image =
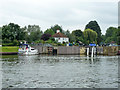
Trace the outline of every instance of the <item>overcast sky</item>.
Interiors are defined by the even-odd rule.
[[[10,22],[18,24],[23,27],[23,26],[32,25],[38,25],[42,28],[40,29],[44,31],[48,28],[56,24],[59,24],[65,30],[69,30],[71,31],[76,29],[80,29],[83,31],[85,27],[85,25],[89,23],[89,21],[94,20],[96,20],[100,26],[103,34],[104,34],[107,28],[111,26],[116,27],[117,27],[118,23],[118,0],[77,0],[0,0],[0,26],[2,26],[6,24],[9,24]]]

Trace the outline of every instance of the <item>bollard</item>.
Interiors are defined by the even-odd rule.
[[[89,56],[89,48],[87,48],[87,56]]]
[[[94,55],[94,47],[92,47],[91,57],[95,56]]]

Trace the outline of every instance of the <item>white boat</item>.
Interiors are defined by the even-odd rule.
[[[20,47],[18,51],[19,54],[29,55],[38,54],[38,50],[31,47],[27,44],[24,44],[20,45]]]

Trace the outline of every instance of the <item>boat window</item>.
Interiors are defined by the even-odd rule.
[[[35,49],[30,49],[33,50]]]

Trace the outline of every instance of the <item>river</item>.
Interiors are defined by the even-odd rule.
[[[75,55],[58,55],[54,56],[50,55],[36,55],[28,56],[10,55],[4,55],[0,60],[1,63],[2,61],[2,88],[118,88],[118,56],[96,56],[92,58],[90,57]]]

